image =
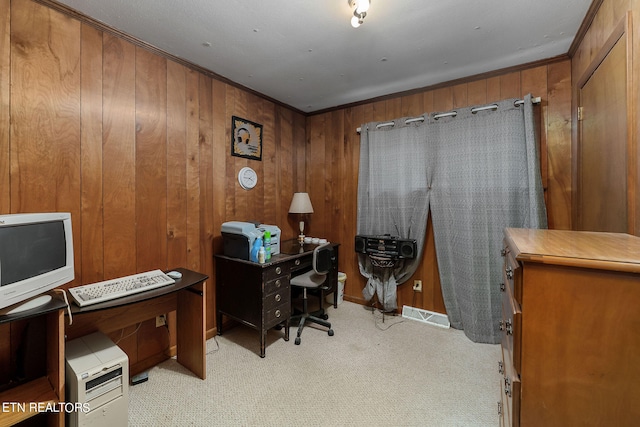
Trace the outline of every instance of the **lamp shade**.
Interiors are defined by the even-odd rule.
[[[305,214],[314,212],[308,193],[304,192],[300,192],[298,193],[294,193],[291,204],[289,209],[289,213]]]

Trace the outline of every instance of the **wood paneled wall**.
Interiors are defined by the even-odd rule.
[[[361,292],[366,282],[359,272],[354,246],[354,237],[356,233],[357,186],[360,139],[356,129],[365,123],[373,121],[387,121],[395,118],[416,116],[426,112],[442,112],[461,107],[484,104],[512,97],[520,98],[529,93],[541,97],[542,102],[536,108],[540,125],[539,132],[541,144],[541,166],[550,228],[571,229],[571,65],[568,59],[503,74],[426,90],[415,93],[310,116],[307,119],[307,163],[308,167],[307,184],[315,212],[312,216],[309,235],[324,237],[341,243],[339,268],[347,274],[345,299],[360,303],[365,303]],[[429,219],[424,255],[420,266],[409,281],[398,288],[398,306],[407,305],[440,312],[446,312],[442,299],[432,227]],[[423,293],[414,293],[410,286],[415,278],[423,281]],[[319,170],[318,165],[324,165],[324,170]]]
[[[208,274],[207,327],[211,336],[215,326],[214,253],[221,251],[220,225],[227,220],[255,220],[282,226],[284,238],[294,238],[296,229],[287,214],[292,193],[305,187],[305,116],[198,71],[44,5],[28,0],[0,0],[0,213],[68,211],[72,214],[77,285],[159,268],[166,269],[182,266]],[[110,335],[128,353],[134,370],[139,370],[175,341],[175,324],[171,320],[169,334],[152,320]],[[231,156],[231,115],[239,116],[263,125],[263,160],[255,161]],[[239,168],[251,165],[258,172],[259,184],[251,191],[242,190],[236,181]]]
[[[293,191],[309,191],[315,210],[306,233],[341,243],[340,270],[347,273],[346,299],[362,303],[363,280],[359,273],[353,243],[356,227],[356,200],[360,137],[355,131],[361,124],[479,104],[530,93],[543,99],[539,111],[543,174],[550,224],[554,228],[571,229],[571,64],[568,59],[314,115],[308,117],[138,45],[32,0],[0,0],[0,213],[54,210],[72,212],[76,253],[76,285],[152,269],[183,266],[215,276],[212,254],[221,251],[220,225],[225,221],[254,219],[281,226],[284,239],[296,236],[297,222],[287,214]],[[140,369],[174,342],[171,321],[169,335],[151,321],[132,326],[113,337]],[[443,312],[432,231],[429,223],[425,255],[414,277],[423,280],[423,294],[413,294],[409,284],[399,288],[399,303]],[[264,125],[263,160],[259,162],[230,156],[232,114]],[[251,192],[239,188],[236,177],[240,168],[249,165],[255,168],[261,181]],[[212,335],[215,324],[214,280],[208,280],[207,327]]]
[[[627,181],[628,223],[628,232],[636,235],[640,235],[640,176],[638,169],[640,162],[640,150],[638,150],[638,140],[640,117],[638,86],[640,82],[640,51],[640,20],[640,2],[632,0],[599,0],[600,4],[589,26],[572,57],[573,105],[573,130],[572,139],[575,148],[578,144],[577,107],[579,89],[577,85],[580,80],[584,81],[594,69],[594,63],[602,53],[603,48],[619,23],[627,18],[627,13],[631,15],[627,48],[627,87],[629,100],[627,116],[628,130],[627,173],[630,177]],[[615,165],[620,168],[626,165]],[[574,157],[577,163],[576,153]]]

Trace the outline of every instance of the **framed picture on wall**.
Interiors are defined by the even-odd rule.
[[[261,161],[262,155],[262,134],[263,126],[254,122],[234,116],[232,116],[232,131],[231,152],[232,156],[241,157]]]

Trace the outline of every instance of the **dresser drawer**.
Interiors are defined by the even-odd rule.
[[[509,359],[507,353],[503,352],[503,376],[501,389],[502,395],[502,410],[506,425],[515,427],[520,425],[520,411],[521,385],[520,376],[515,372],[514,368]]]
[[[502,318],[500,322],[500,329],[502,332],[502,341],[503,351],[509,354],[508,358],[518,374],[521,372],[521,360],[522,324],[522,314],[520,306],[510,293],[510,289],[507,285],[502,292]]]
[[[521,268],[520,264],[514,256],[510,249],[505,245],[503,251],[504,263],[502,274],[504,287],[510,287],[510,293],[520,305],[522,302]]]

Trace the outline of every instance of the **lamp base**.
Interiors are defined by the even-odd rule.
[[[298,237],[298,242],[300,243],[304,243],[305,235],[301,233]]]

